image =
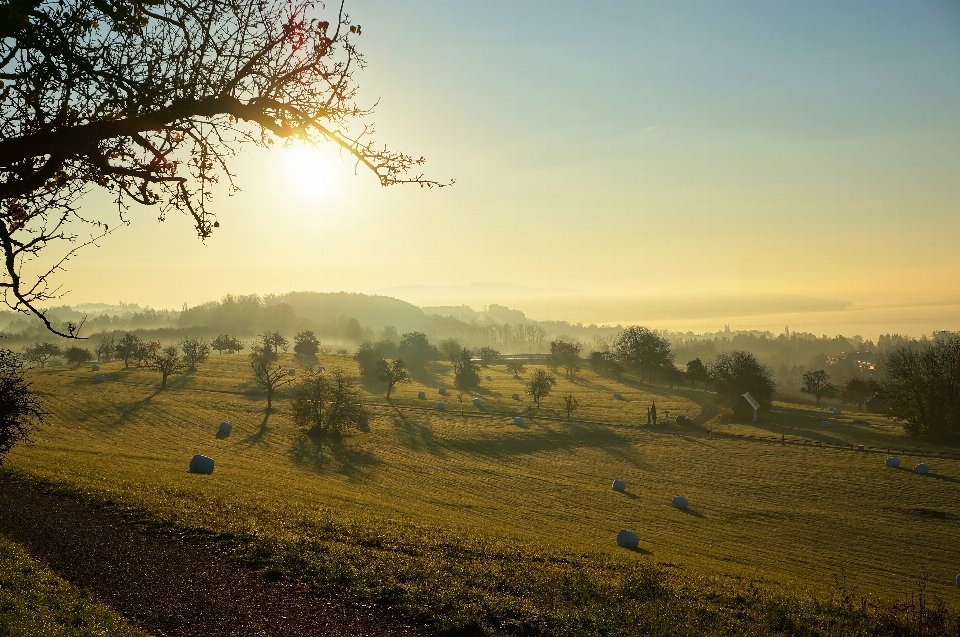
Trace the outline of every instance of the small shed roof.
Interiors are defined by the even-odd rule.
[[[758,410],[760,407],[759,403],[755,400],[749,392],[745,392],[742,396],[750,405],[754,410]]]

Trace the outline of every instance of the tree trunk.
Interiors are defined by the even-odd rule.
[[[391,393],[393,385],[392,383],[388,382],[388,388],[386,396],[386,397],[389,401]]]
[[[162,373],[162,379],[161,390],[167,389],[166,388],[168,374],[166,373]]]
[[[267,411],[269,412],[272,408],[273,387],[272,386],[267,388]]]

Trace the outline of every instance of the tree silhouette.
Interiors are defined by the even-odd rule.
[[[189,216],[199,237],[206,239],[219,225],[209,207],[211,189],[218,181],[234,192],[233,157],[245,146],[271,147],[276,141],[295,140],[308,145],[332,143],[375,174],[383,186],[411,182],[426,186],[441,185],[413,173],[424,161],[373,143],[371,125],[362,123],[371,111],[355,102],[354,72],[366,64],[354,44],[361,31],[340,5],[300,0],[181,0],[177,2],[132,2],[125,0],[61,0],[57,2],[19,0],[0,3],[0,196],[0,242],[5,256],[0,283],[9,307],[39,317],[50,331],[76,338],[76,330],[58,331],[38,304],[58,295],[50,279],[77,251],[127,222],[130,203],[159,207],[159,219],[176,210]],[[120,216],[112,219],[76,210],[81,196],[95,186],[111,193]]]

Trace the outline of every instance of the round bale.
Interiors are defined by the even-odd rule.
[[[925,463],[919,463],[915,468],[915,473],[922,474],[929,474],[929,466]]]
[[[618,479],[614,479],[612,486],[613,490],[620,492],[624,492],[626,487],[625,481]]]
[[[296,369],[294,368],[289,368],[288,373],[289,376],[295,376],[296,374]]]
[[[481,399],[477,397],[472,399],[472,401],[474,405],[479,407],[481,403]]]
[[[95,371],[100,371],[100,366],[96,364],[95,364],[91,366],[91,371],[97,372]]]
[[[513,424],[516,425],[523,425],[524,421],[525,420],[521,417],[517,416],[513,418]]]
[[[299,359],[305,358],[305,354],[302,352],[298,353],[297,354],[297,358],[301,358]]]
[[[617,535],[617,544],[622,547],[629,548],[637,548],[639,544],[639,540],[638,535],[628,530],[621,530]]]
[[[622,400],[622,394],[620,393],[614,393],[614,399],[617,400]]]
[[[207,474],[212,474],[214,470],[214,460],[205,456],[197,454],[192,459],[190,463],[189,470],[192,473]]]
[[[102,374],[98,374],[95,378],[94,382],[97,383],[103,383],[105,380],[105,375]]]
[[[485,378],[486,381],[492,381],[492,376],[487,375]]]
[[[447,391],[445,387],[440,387],[439,390],[438,389],[440,395],[446,395]]]
[[[672,506],[679,509],[685,509],[688,507],[688,503],[687,499],[683,496],[678,495],[673,497],[672,502]]]
[[[865,449],[864,445],[858,445],[858,449],[857,447],[858,452],[863,452]]]
[[[519,394],[515,393],[512,395],[512,399],[519,402],[520,398]]]
[[[886,467],[895,468],[900,468],[900,462],[897,457],[888,457],[885,462]]]
[[[441,411],[445,410],[445,406],[444,402],[441,401],[436,403],[436,409]]]
[[[218,433],[222,435],[229,435],[232,431],[232,424],[226,421],[220,423],[218,430]]]
[[[824,428],[829,428],[830,426],[830,422],[827,420],[823,420],[821,423],[821,427]]]
[[[424,391],[420,391],[419,393],[418,391],[418,399],[425,399],[426,395]]]
[[[324,366],[320,366],[316,369],[318,369],[318,372],[323,372],[325,371],[325,367]]]
[[[839,415],[838,416],[842,414],[842,410],[838,408],[837,407],[834,411],[835,415]]]

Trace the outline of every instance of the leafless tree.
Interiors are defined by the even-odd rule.
[[[157,207],[160,220],[173,210],[190,215],[199,238],[206,239],[219,224],[208,206],[216,183],[237,190],[230,162],[244,145],[270,147],[277,140],[311,144],[331,143],[377,176],[382,185],[414,182],[423,186],[441,185],[415,173],[424,160],[374,144],[370,109],[358,104],[353,74],[366,63],[353,44],[362,31],[339,6],[304,0],[179,0],[171,3],[134,0],[61,0],[57,2],[21,1],[0,3],[0,242],[3,258],[0,280],[5,302],[13,309],[38,316],[50,331],[76,338],[75,325],[59,331],[38,304],[60,294],[53,277],[77,251],[126,223],[130,203]],[[78,210],[79,197],[96,185],[114,196],[117,218]]]

